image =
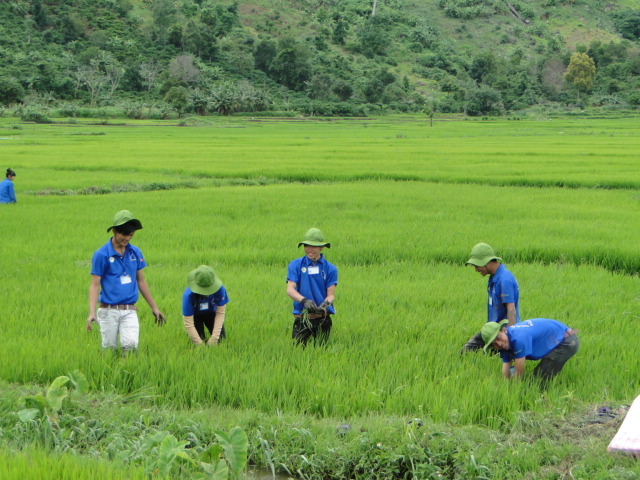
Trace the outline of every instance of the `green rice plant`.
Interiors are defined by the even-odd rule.
[[[58,478],[68,480],[84,480],[88,478],[96,480],[144,480],[149,479],[140,468],[131,467],[123,471],[119,465],[112,465],[104,461],[77,456],[70,454],[55,454],[31,447],[19,452],[15,452],[3,449],[0,453],[0,477],[4,480],[23,480],[27,478],[34,480],[49,480],[53,478]]]
[[[572,457],[542,418],[602,403],[628,403],[637,395],[639,362],[633,344],[638,303],[637,274],[640,264],[635,246],[639,200],[634,172],[637,119],[555,119],[545,122],[450,122],[427,129],[423,124],[395,118],[306,123],[225,121],[209,126],[176,128],[132,122],[126,126],[109,126],[106,135],[71,135],[81,129],[99,133],[99,127],[25,124],[17,140],[0,140],[0,146],[16,158],[18,205],[1,208],[0,253],[4,266],[0,377],[14,383],[48,385],[63,371],[83,370],[93,391],[146,399],[150,406],[198,412],[221,407],[240,415],[261,434],[251,435],[250,455],[271,468],[315,479],[336,471],[348,478],[363,478],[373,470],[380,475],[432,475],[466,471],[481,475],[522,477],[543,467],[558,472],[556,459],[541,467],[537,460],[545,455],[559,459]],[[459,347],[482,326],[485,318],[486,280],[465,265],[471,246],[480,241],[491,243],[520,281],[522,318],[552,317],[580,330],[581,349],[544,394],[526,382],[511,384],[500,379],[498,359],[482,355],[458,356]],[[141,341],[139,353],[122,358],[100,352],[99,332],[85,332],[91,254],[110,238],[105,231],[116,210],[129,208],[145,225],[132,240],[146,255],[145,276],[169,323],[157,329],[144,302],[140,302]],[[285,294],[286,264],[303,253],[296,247],[301,235],[312,225],[321,228],[333,246],[323,252],[340,270],[334,325],[328,344],[321,348],[296,349],[291,343],[291,301]],[[192,349],[182,326],[180,299],[188,272],[200,263],[214,266],[228,290],[227,341],[208,349]],[[119,453],[140,449],[142,440],[164,430],[169,453],[186,441],[201,449],[215,441],[169,415],[161,429],[150,430],[161,420],[147,410],[119,418],[140,429],[109,437],[100,423],[82,434],[115,461]],[[76,191],[96,185],[129,186],[133,176],[139,184],[179,185],[194,181],[197,188],[60,196],[25,194],[46,185]],[[399,417],[455,427],[456,434],[423,437],[383,426]],[[25,438],[51,449],[71,448],[59,432],[42,432],[29,423],[19,423]],[[519,452],[509,467],[476,438],[460,439],[477,427],[506,446],[497,453]],[[616,470],[614,461],[599,457],[578,467],[583,477]],[[348,445],[335,444],[335,425],[366,417],[361,427],[341,437]],[[65,433],[80,428],[81,407],[62,415]],[[303,418],[290,426],[277,422],[282,415]],[[310,428],[323,420],[335,424],[330,428]]]

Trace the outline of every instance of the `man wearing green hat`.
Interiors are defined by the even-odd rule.
[[[519,378],[524,374],[526,360],[541,360],[533,372],[534,376],[545,383],[559,373],[568,359],[576,353],[579,347],[579,342],[576,330],[571,329],[561,322],[554,320],[542,318],[534,318],[509,326],[507,319],[499,322],[487,322],[483,327],[481,333],[485,345],[484,350],[486,354],[490,347],[498,350],[503,361],[502,372],[504,378]]]
[[[323,232],[317,228],[311,228],[306,233],[303,240],[298,243],[298,248],[304,244],[305,256],[294,260],[288,264],[287,283],[287,294],[293,301],[293,311],[294,319],[292,337],[297,344],[306,345],[311,337],[321,345],[327,341],[332,325],[331,315],[336,313],[333,306],[335,291],[338,281],[338,271],[336,267],[325,259],[321,252],[325,247],[330,249],[330,243],[325,242]]]
[[[473,265],[476,271],[483,276],[489,275],[488,285],[487,322],[496,322],[506,319],[511,326],[520,320],[519,305],[519,286],[513,274],[501,263],[502,259],[496,256],[491,246],[485,243],[478,243],[472,248],[469,260],[465,265]],[[469,340],[463,347],[462,351],[473,351],[483,348],[485,344],[479,332]]]
[[[186,332],[194,345],[202,345],[206,339],[205,326],[209,332],[210,337],[206,342],[206,346],[217,345],[222,338],[226,338],[224,325],[226,305],[229,301],[226,289],[212,267],[202,265],[190,272],[187,278],[188,286],[183,293],[182,302],[183,319]]]
[[[122,210],[115,215],[113,223],[106,232],[113,230],[113,237],[93,254],[91,272],[92,278],[89,291],[89,313],[86,325],[86,330],[91,331],[92,323],[98,321],[102,338],[102,348],[118,348],[118,337],[123,351],[137,350],[139,338],[139,324],[136,304],[140,293],[151,308],[158,325],[163,325],[166,319],[156,305],[142,271],[146,264],[141,252],[138,248],[129,243],[136,230],[142,229],[141,222],[133,217],[130,211]]]

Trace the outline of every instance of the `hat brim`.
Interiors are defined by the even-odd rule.
[[[325,247],[330,248],[331,243],[313,242],[302,242],[298,243],[298,248],[303,245],[315,246],[320,247]]]
[[[498,261],[502,261],[503,260],[499,257],[495,256],[490,256],[486,257],[472,257],[465,263],[465,267],[467,265],[473,265],[478,267],[482,267],[486,265],[491,261],[494,260]]]
[[[222,287],[223,283],[216,274],[213,283],[209,286],[204,286],[196,284],[195,275],[196,269],[188,274],[187,284],[191,291],[197,294],[208,296],[211,295],[217,291]]]
[[[208,296],[213,294],[221,288],[222,282],[218,279],[209,287],[204,287],[198,286],[195,282],[188,285],[192,292],[196,293],[201,295]]]
[[[497,323],[501,326],[500,327],[495,333],[486,343],[483,349],[484,353],[488,353],[488,350],[497,337],[500,331],[502,331],[502,328],[508,324],[508,321],[509,320],[505,319]]]
[[[113,228],[120,227],[122,227],[128,224],[132,226],[135,230],[139,230],[143,228],[141,222],[137,219],[132,219],[118,225],[114,225],[108,228],[106,232],[110,232]]]

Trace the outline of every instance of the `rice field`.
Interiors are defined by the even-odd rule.
[[[356,120],[279,122],[274,120],[224,119],[185,122],[185,126],[131,122],[120,125],[65,124],[45,125],[20,124],[14,119],[0,118],[0,151],[5,164],[15,170],[18,205],[0,207],[0,251],[3,291],[0,332],[6,343],[0,351],[0,379],[12,385],[48,385],[54,378],[76,369],[87,375],[92,391],[128,395],[143,391],[153,395],[150,408],[198,412],[217,407],[272,418],[282,415],[335,424],[374,416],[379,419],[418,418],[438,424],[506,432],[517,427],[524,416],[579,411],[603,404],[630,404],[640,389],[640,363],[635,345],[639,307],[637,243],[640,177],[637,173],[640,119],[567,119],[435,122],[433,127],[416,119],[392,117]],[[481,355],[459,356],[460,346],[483,325],[486,315],[486,279],[463,265],[474,243],[490,242],[520,282],[522,318],[551,317],[580,330],[581,349],[545,393],[525,382],[509,384],[501,380],[499,360]],[[145,227],[131,241],[145,253],[145,275],[157,303],[168,319],[166,327],[156,328],[147,305],[141,300],[140,352],[123,359],[100,353],[99,331],[85,332],[91,254],[110,238],[106,231],[116,210],[130,209]],[[321,227],[333,247],[323,252],[340,270],[334,325],[327,348],[296,349],[291,342],[291,303],[285,292],[286,264],[303,253],[295,247],[311,226]],[[182,325],[181,298],[188,272],[200,264],[213,265],[229,292],[226,325],[228,339],[217,348],[192,348]],[[258,443],[254,460],[268,463]],[[603,461],[593,468],[611,472],[612,465]]]

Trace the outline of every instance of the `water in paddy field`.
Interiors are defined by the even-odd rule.
[[[246,477],[253,480],[295,480],[295,478],[285,474],[279,474],[273,475],[270,470],[254,467],[249,467],[247,473]]]

